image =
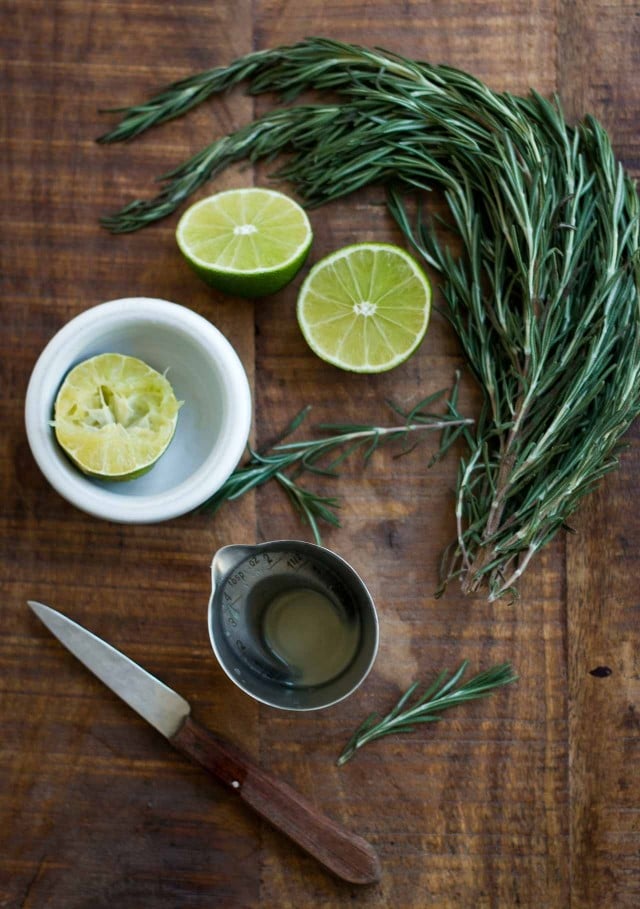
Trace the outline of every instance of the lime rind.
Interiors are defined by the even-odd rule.
[[[346,247],[324,258],[311,269],[299,291],[297,311],[300,328],[311,349],[326,362],[351,372],[374,373],[386,371],[406,361],[420,345],[428,327],[431,304],[431,287],[427,277],[414,259],[403,250],[391,244],[363,243]]]
[[[113,480],[128,480],[147,472],[165,452],[174,436],[180,405],[167,378],[139,359],[119,354],[107,353],[85,360],[70,371],[63,382],[55,401],[53,426],[57,441],[70,459],[83,473],[97,478]]]

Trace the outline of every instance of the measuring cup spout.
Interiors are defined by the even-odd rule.
[[[211,565],[212,593],[214,592],[224,577],[238,564],[250,556],[254,551],[254,547],[233,544],[223,547],[217,551],[213,558]]]

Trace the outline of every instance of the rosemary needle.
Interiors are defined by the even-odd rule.
[[[409,703],[419,686],[420,682],[414,682],[402,696],[391,711],[381,719],[376,713],[370,715],[357,729],[345,747],[337,761],[338,765],[342,765],[352,758],[357,750],[377,738],[396,733],[408,733],[414,731],[415,724],[439,721],[441,712],[464,702],[486,696],[497,688],[516,681],[517,677],[513,672],[509,663],[498,665],[477,675],[456,688],[468,666],[466,659],[447,682],[447,671],[441,672],[433,683],[409,707]]]

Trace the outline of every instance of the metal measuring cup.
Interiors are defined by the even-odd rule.
[[[232,681],[256,700],[276,708],[305,711],[331,706],[351,694],[367,676],[376,657],[379,635],[378,621],[372,597],[356,571],[337,554],[323,547],[303,541],[280,540],[254,545],[231,545],[223,547],[215,554],[211,565],[212,589],[208,612],[209,635],[214,652],[222,668]]]

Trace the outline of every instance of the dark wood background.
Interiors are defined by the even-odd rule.
[[[454,455],[427,472],[432,440],[398,461],[389,449],[376,454],[366,470],[355,460],[329,489],[344,497],[343,528],[325,532],[324,541],[357,567],[376,597],[382,642],[374,672],[355,696],[327,711],[298,716],[258,707],[225,679],[210,651],[205,623],[211,556],[221,544],[307,535],[277,490],[267,488],[211,516],[188,516],[150,528],[103,523],[72,508],[49,487],[31,457],[23,427],[24,395],[31,370],[46,341],[70,318],[98,302],[130,295],[160,296],[190,307],[216,324],[234,344],[253,380],[255,406],[254,442],[265,443],[304,405],[313,404],[312,420],[387,420],[386,397],[407,405],[450,383],[462,359],[453,333],[437,313],[421,350],[397,371],[373,378],[346,375],[316,360],[299,335],[294,315],[297,282],[276,296],[251,304],[210,291],[187,269],[174,242],[176,216],[137,234],[112,238],[98,226],[98,215],[152,189],[151,179],[213,138],[248,121],[265,104],[235,92],[126,146],[100,147],[93,140],[113,122],[98,109],[138,100],[169,81],[249,52],[318,33],[463,67],[501,90],[559,92],[571,118],[591,111],[603,120],[627,169],[640,174],[640,16],[637,4],[622,0],[413,1],[188,0],[171,4],[140,0],[5,0],[1,7],[2,91],[1,435],[0,836],[0,907],[31,909],[167,909],[225,907],[553,907],[638,907],[640,900],[638,579],[640,440],[634,428],[621,467],[583,506],[575,520],[576,535],[558,537],[527,571],[517,604],[465,598],[452,586],[443,600],[434,600],[438,558],[453,534]],[[191,700],[195,715],[295,785],[313,802],[376,845],[384,869],[380,885],[361,890],[334,880],[178,754],[66,654],[26,608],[27,597],[47,601],[108,639]],[[374,744],[340,770],[334,760],[353,729],[368,711],[388,708],[409,683],[465,659],[473,671],[510,659],[521,678],[516,686],[451,713],[442,724]],[[311,214],[316,237],[310,262],[347,242],[370,239],[399,240],[376,189]],[[244,167],[225,173],[215,189],[263,182],[265,173]]]

